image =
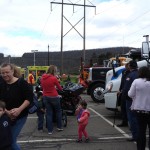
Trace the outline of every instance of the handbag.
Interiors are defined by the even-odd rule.
[[[28,108],[28,112],[29,114],[33,114],[33,113],[37,112],[38,108],[38,102],[37,95],[36,97],[34,93],[33,92],[34,96],[33,94],[33,100],[30,104]]]

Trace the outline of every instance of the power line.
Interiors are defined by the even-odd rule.
[[[124,25],[125,26],[127,26],[133,23],[137,23],[135,21],[141,18],[142,17],[144,17],[144,15],[150,12],[150,10],[148,10],[146,11],[133,19]],[[144,26],[146,27],[142,27],[142,29],[140,29],[125,36],[128,37],[130,35],[132,35],[150,26],[148,25]],[[121,27],[117,27],[115,30],[110,33],[109,34],[108,36],[107,34],[105,37],[111,36],[110,35],[111,34],[119,30],[120,28]],[[105,40],[105,39],[104,37],[101,41]],[[123,40],[118,40],[121,41]]]
[[[126,1],[121,2],[118,4],[114,5],[111,7],[102,11],[98,13],[95,14],[98,15],[99,15],[104,12],[107,12],[117,6],[117,7],[123,3],[127,2],[129,0],[124,0]]]
[[[40,36],[41,37],[45,29],[45,28],[50,16],[50,14],[49,14],[46,20],[42,30]]]
[[[142,17],[146,14],[150,12],[150,10],[147,10],[147,11],[136,17],[132,20],[126,24],[126,26],[132,23],[135,23],[135,21]]]
[[[41,38],[44,31],[50,17],[52,13],[52,12],[51,10],[45,22],[40,34],[40,36]],[[52,1],[54,2],[56,0]],[[56,5],[55,9],[57,7]]]
[[[85,9],[87,7],[97,7],[92,5],[87,5],[86,2],[86,0],[84,0],[84,4],[73,3],[69,0],[70,3],[64,3],[64,1],[62,0],[62,2],[51,2],[51,4],[61,4],[62,6],[61,21],[61,69],[60,74],[62,74],[63,70],[63,40],[64,36],[66,36],[73,28],[83,39],[83,51],[84,63],[85,61],[85,12],[86,14]],[[84,17],[79,20],[75,25],[72,25],[69,20],[67,20],[68,19],[64,16],[64,11],[63,13],[64,8],[63,6],[65,5],[69,5],[73,6],[73,9],[75,5],[76,6],[84,7]],[[66,34],[63,33],[63,19],[67,19],[66,20],[71,26],[72,28],[66,32]],[[83,28],[83,37],[80,33],[76,28],[77,25],[82,19],[84,23]]]

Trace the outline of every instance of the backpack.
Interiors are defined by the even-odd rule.
[[[37,97],[33,92],[32,100],[30,100],[30,105],[28,107],[28,112],[29,114],[33,114],[33,113],[37,112],[38,108],[38,101]],[[18,84],[21,90],[21,80],[19,77],[18,82]],[[32,88],[30,86],[32,85],[28,84],[29,86],[31,90]]]

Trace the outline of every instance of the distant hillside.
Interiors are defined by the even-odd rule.
[[[94,63],[96,63],[101,66],[104,59],[108,59],[111,57],[112,57],[129,52],[129,50],[134,49],[131,47],[115,47],[113,48],[102,48],[85,50],[85,64],[88,65],[89,65],[92,59],[93,64]],[[66,73],[78,73],[78,69],[79,71],[81,57],[83,57],[83,50],[74,50],[72,51],[64,51],[63,54],[63,72]],[[22,67],[31,66],[34,64],[34,54],[32,53],[25,53],[21,56],[23,57],[3,57],[3,54],[0,54],[0,63],[8,61]],[[48,65],[48,52],[36,52],[35,55],[35,65],[38,66],[44,66]],[[49,64],[53,64],[57,66],[58,66],[59,69],[61,66],[61,53],[59,52],[49,52]]]

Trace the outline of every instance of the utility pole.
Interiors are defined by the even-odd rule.
[[[32,53],[33,51],[34,57],[33,62],[34,60],[34,67],[35,65],[35,53],[39,51],[37,50],[31,50]]]
[[[86,29],[86,17],[85,19],[86,11],[86,6],[85,8],[86,1],[84,0],[84,22],[83,35],[83,55],[84,65],[85,63],[85,44],[86,32],[85,33]]]
[[[62,6],[61,19],[61,62],[60,75],[64,74],[63,73],[63,15],[64,17],[63,12],[63,4],[64,4],[63,0],[62,1]]]
[[[77,3],[75,4],[70,1],[70,3],[64,3],[64,0],[61,1],[63,2],[51,2],[51,6],[53,4],[60,4],[62,5],[61,20],[61,64],[60,73],[62,76],[63,70],[63,39],[73,28],[81,37],[82,39],[83,37],[83,54],[84,64],[85,62],[85,49],[86,49],[85,47],[86,43],[85,45],[86,37],[86,7],[95,7],[96,9],[96,6],[95,6],[90,2],[92,5],[86,5],[86,0],[84,0],[84,4],[77,4]],[[84,14],[82,18],[74,25],[71,24],[68,19],[64,16],[63,11],[64,8],[62,7],[65,5],[72,5],[74,9],[74,6],[84,7]],[[68,30],[69,31],[64,34],[63,31],[63,19],[65,19],[72,27],[72,28]],[[80,33],[75,27],[82,19],[83,21],[83,35],[81,34]],[[88,1],[89,3],[89,0]],[[96,10],[95,11],[96,13]]]
[[[48,67],[49,65],[49,43],[48,45]]]

